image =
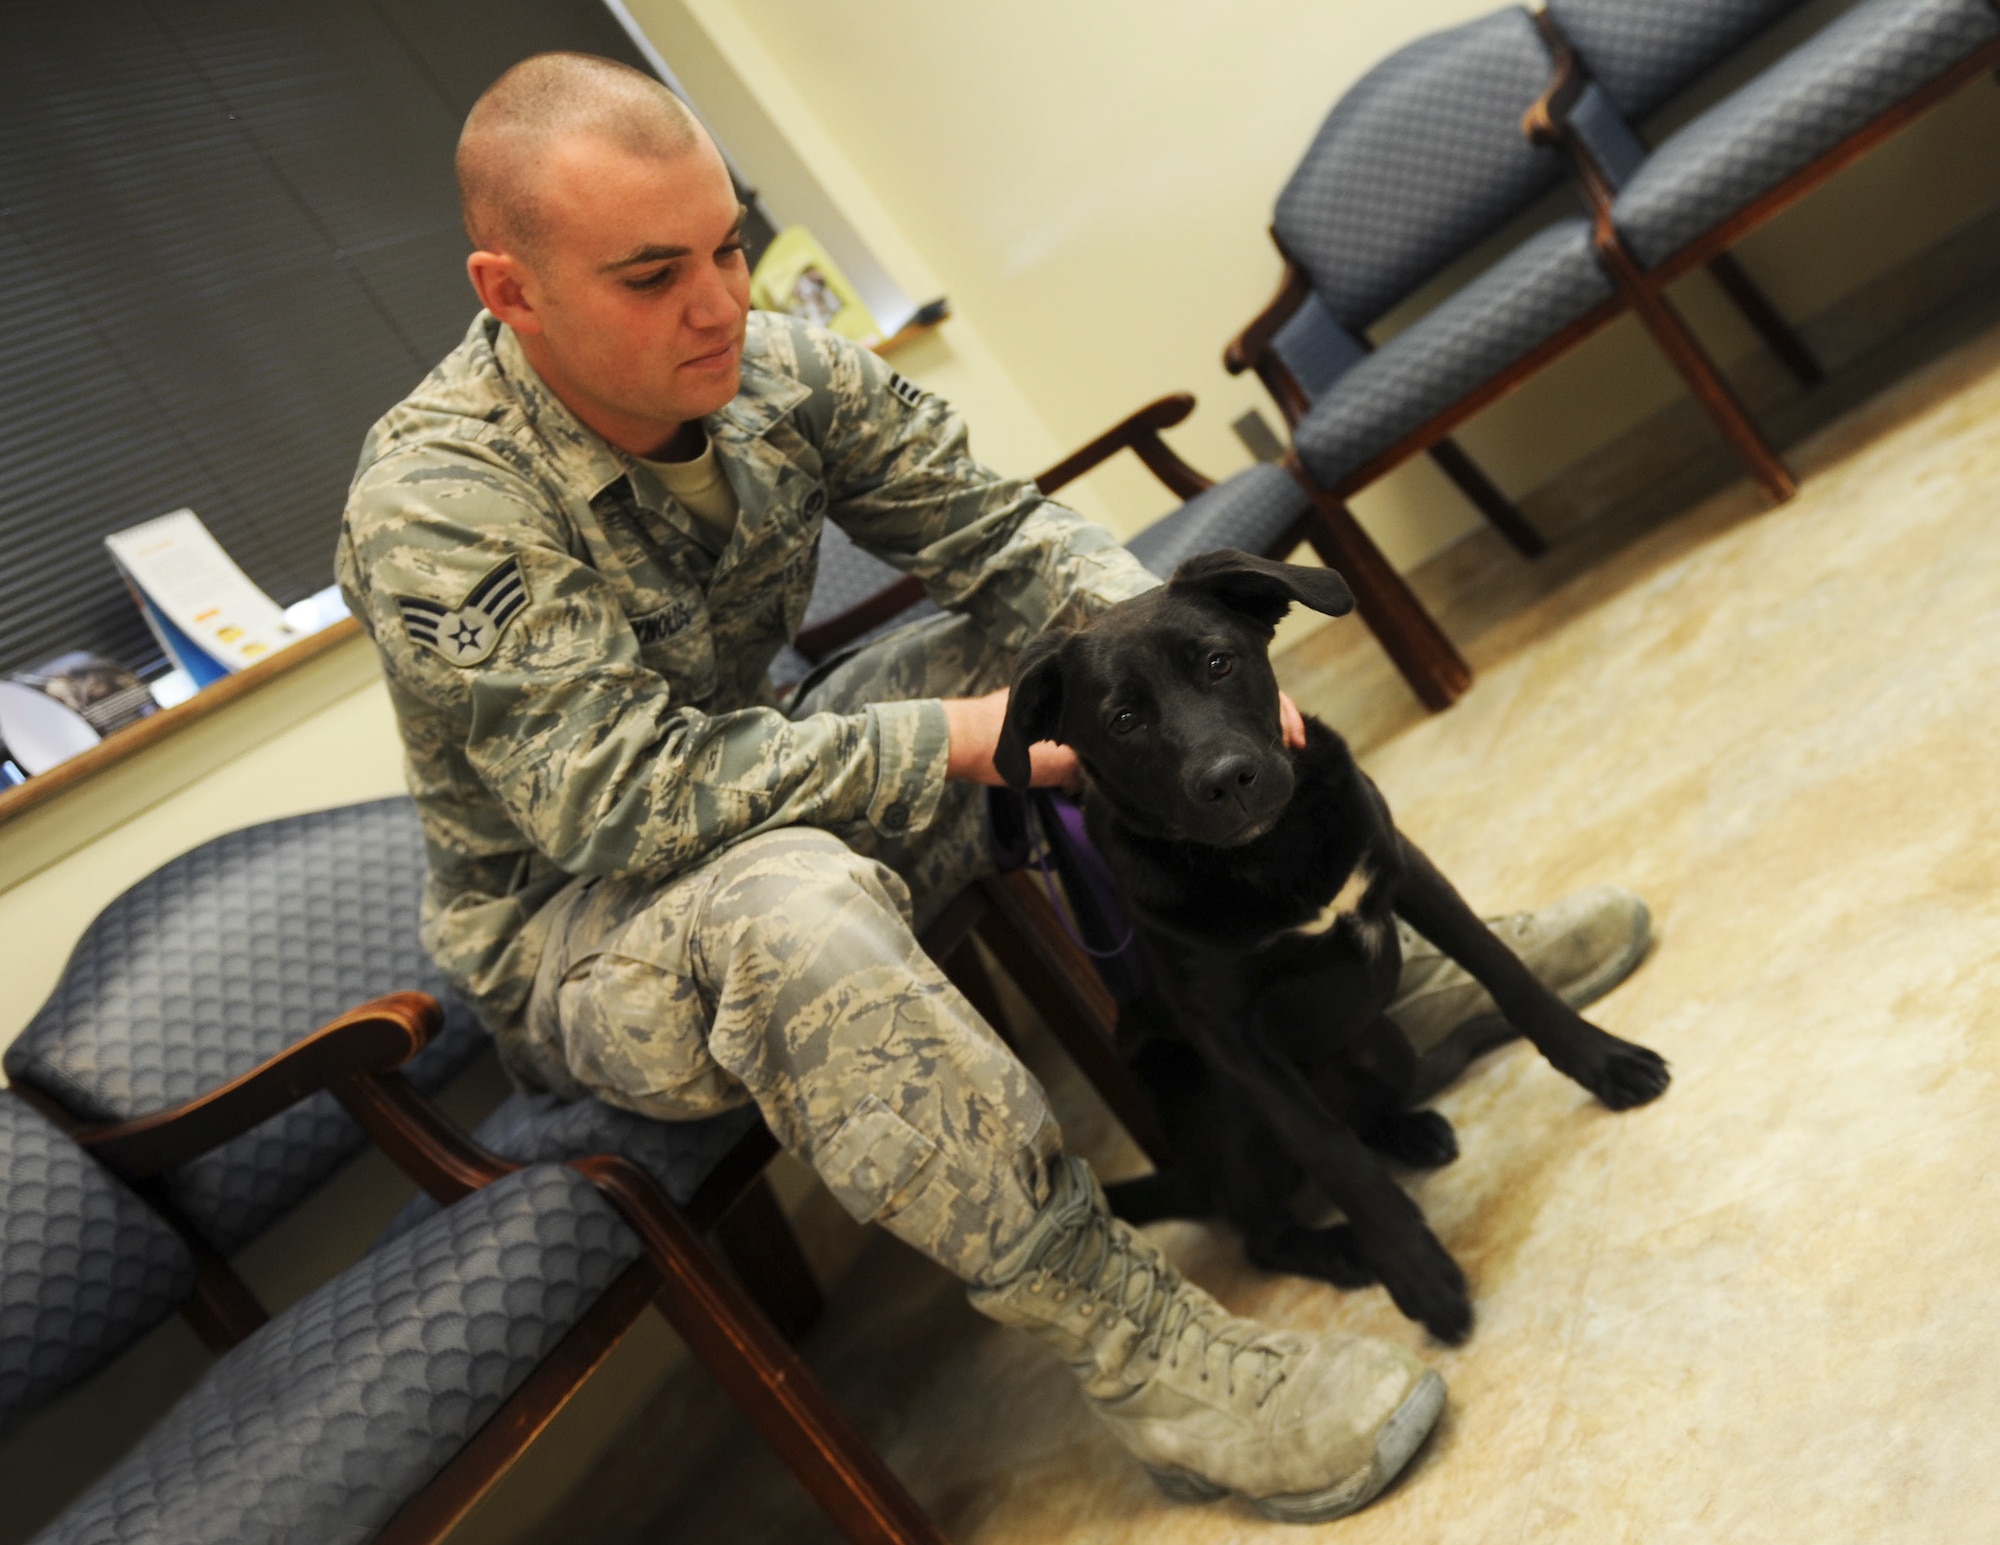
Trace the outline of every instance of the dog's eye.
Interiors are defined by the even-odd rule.
[[[1119,735],[1127,734],[1137,727],[1139,720],[1137,714],[1127,709],[1118,711],[1111,716],[1108,726],[1112,733]]]
[[[1229,674],[1233,666],[1233,657],[1226,653],[1219,651],[1210,655],[1207,661],[1207,670],[1211,679],[1221,679]]]

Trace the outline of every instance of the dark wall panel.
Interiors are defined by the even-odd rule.
[[[477,306],[466,280],[451,161],[458,128],[473,99],[505,68],[534,51],[566,47],[644,63],[600,0],[27,0],[11,0],[0,68],[0,545],[0,674],[68,648],[91,648],[145,670],[156,650],[102,550],[103,535],[188,504],[260,585],[285,604],[328,584],[340,510],[364,430],[461,338]]]

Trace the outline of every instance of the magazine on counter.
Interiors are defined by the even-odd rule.
[[[0,681],[0,759],[13,764],[22,777],[39,774],[92,746],[102,738],[154,712],[156,704],[149,688],[124,666],[88,652],[72,651]],[[10,773],[1,782],[21,781]]]

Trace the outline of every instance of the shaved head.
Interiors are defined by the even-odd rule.
[[[541,178],[556,145],[575,138],[596,138],[635,156],[665,160],[704,143],[706,136],[685,104],[658,79],[613,60],[585,54],[558,52],[535,55],[508,69],[476,102],[461,133],[456,154],[456,170],[465,227],[476,249],[512,253],[533,264],[548,230]]]

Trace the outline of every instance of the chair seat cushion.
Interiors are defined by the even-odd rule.
[[[1144,529],[1125,545],[1152,572],[1166,579],[1188,558],[1223,548],[1234,548],[1265,555],[1311,510],[1310,498],[1295,478],[1281,466],[1259,463],[1208,489]]]
[[[1343,374],[1294,431],[1294,442],[1308,471],[1324,487],[1331,488],[1613,296],[1613,285],[1594,254],[1588,220],[1573,216],[1543,229]]]
[[[10,1079],[34,1084],[87,1120],[126,1120],[190,1100],[247,1071],[354,1005],[387,992],[413,989],[432,993],[445,1007],[445,1026],[406,1071],[418,1088],[434,1091],[470,1060],[486,1039],[477,1018],[452,992],[420,944],[417,918],[427,871],[423,835],[412,800],[396,797],[269,822],[217,837],[163,866],[114,900],[84,932],[50,998],[4,1056]],[[248,1242],[362,1145],[362,1134],[328,1094],[301,1103],[171,1175],[172,1198],[218,1248],[228,1253]]]
[[[20,1099],[0,1093],[0,1430],[102,1365],[190,1297],[195,1281],[194,1261],[184,1243],[159,1217],[59,1130]]]
[[[1995,37],[2000,37],[2000,11],[1988,0],[1865,0],[1674,134],[1656,149],[1614,202],[1613,217],[1633,251],[1648,268],[1659,264],[1769,191]]]
[[[641,1247],[631,1228],[587,1181],[562,1165],[521,1171],[475,1193],[321,1287],[231,1352],[123,1460],[38,1538],[67,1545],[228,1541],[233,1545],[356,1545],[373,1537],[467,1442],[585,1314]]]
[[[526,1165],[555,1163],[607,1153],[627,1158],[644,1170],[676,1204],[687,1205],[717,1166],[762,1119],[753,1105],[702,1120],[669,1123],[633,1114],[594,1099],[563,1101],[550,1094],[515,1093],[500,1104],[473,1132],[474,1140],[498,1156]],[[391,1223],[383,1238],[395,1238],[439,1210],[437,1203],[422,1195],[410,1201]]]

